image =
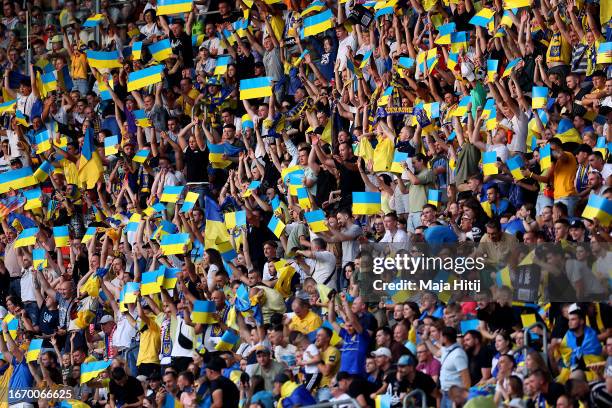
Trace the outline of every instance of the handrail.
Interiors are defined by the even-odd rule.
[[[348,398],[350,399],[346,399],[337,401],[329,401],[315,404],[306,406],[303,407],[306,408],[334,408],[345,405],[350,404],[355,408],[359,408],[360,406],[358,402],[354,399],[352,398]]]
[[[524,333],[524,348],[523,353],[524,361],[526,361],[529,349],[528,344],[529,336],[529,332],[532,328],[536,327],[540,327],[543,332],[543,350],[545,354],[547,352],[548,344],[548,336],[547,329],[546,325],[542,322],[536,322],[531,325],[523,329]],[[544,360],[547,361],[547,359]]]
[[[402,406],[403,408],[407,408],[408,406],[408,401],[412,396],[419,395],[421,396],[421,408],[427,408],[427,396],[423,390],[419,389],[415,389],[410,392],[403,398],[403,402]]]

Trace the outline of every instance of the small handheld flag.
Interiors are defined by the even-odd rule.
[[[268,223],[268,227],[279,239],[285,228],[285,224],[277,217],[273,215],[270,220],[269,225]]]
[[[193,305],[193,309],[191,315],[191,319],[194,323],[205,324],[212,324],[217,323],[216,310],[215,303],[212,301],[207,301],[195,300]]]
[[[189,211],[194,208],[196,202],[198,201],[199,195],[198,193],[193,192],[189,191],[191,192],[188,192],[184,200],[180,211],[181,213],[185,213]]]
[[[33,362],[37,360],[41,352],[42,348],[43,339],[32,339],[30,342],[26,356],[26,362]]]
[[[352,192],[352,212],[357,215],[371,215],[379,213],[381,210],[381,192]]]
[[[326,219],[324,211],[320,209],[304,213],[305,220],[306,220],[310,229],[315,233],[328,231],[329,230],[326,223]]]
[[[430,189],[428,192],[428,204],[434,205],[434,206],[438,207],[440,203],[440,190],[434,189]]]
[[[185,186],[165,186],[162,192],[160,199],[161,202],[176,203],[183,192]]]
[[[603,196],[593,194],[590,195],[586,206],[582,215],[585,218],[593,220],[598,219],[602,226],[609,226],[612,222],[612,200],[607,199]]]
[[[534,86],[532,89],[532,109],[538,109],[545,108],[547,104],[548,98],[548,88],[546,87]]]
[[[485,152],[482,159],[483,167],[483,173],[485,176],[498,174],[499,170],[497,166],[497,154],[494,150],[490,152]]]
[[[64,247],[68,247],[69,245],[69,229],[68,225],[64,225],[66,226],[59,226],[53,227],[53,233],[56,246],[61,248]]]
[[[524,177],[521,171],[521,167],[522,168],[524,164],[522,158],[518,155],[511,158],[507,161],[507,165],[513,177],[516,181],[521,181]]]
[[[117,154],[118,152],[119,138],[116,134],[112,136],[106,137],[104,140],[104,152],[106,156],[113,155]]]
[[[272,95],[272,85],[271,87],[272,79],[269,77],[256,77],[258,78],[245,79],[240,81],[240,100],[244,100],[260,98],[266,97]]]

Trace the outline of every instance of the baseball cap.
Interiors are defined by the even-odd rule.
[[[389,348],[385,347],[381,347],[371,353],[372,356],[377,357],[385,356],[389,358],[392,358],[392,354]]]
[[[580,228],[585,229],[584,223],[580,220],[578,219],[574,219],[570,224],[570,228]]]
[[[256,354],[265,353],[270,354],[271,352],[271,351],[268,347],[264,346],[259,346],[257,350],[256,349]]]
[[[402,355],[399,359],[397,363],[398,366],[411,366],[416,365],[414,360],[411,356],[407,355]]]
[[[56,35],[52,37],[51,42],[61,42],[63,41],[62,36],[58,35]]]
[[[282,384],[288,381],[289,381],[289,377],[285,374],[284,373],[280,373],[275,376],[273,382],[276,383],[280,383]]]
[[[115,321],[114,320],[110,315],[104,315],[100,320],[100,324],[105,324],[111,322]]]

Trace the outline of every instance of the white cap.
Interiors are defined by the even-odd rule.
[[[104,324],[106,323],[113,322],[114,320],[112,316],[108,315],[104,315],[100,320],[100,324]]]
[[[370,354],[375,357],[385,356],[389,358],[392,358],[392,354],[389,348],[385,347],[380,347]]]
[[[569,306],[568,313],[572,313],[576,312],[581,311],[581,309],[578,305],[577,303],[574,303]]]

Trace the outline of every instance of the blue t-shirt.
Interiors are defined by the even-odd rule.
[[[341,358],[340,371],[344,371],[353,374],[358,374],[360,375],[365,373],[365,361],[368,354],[368,351],[370,339],[367,331],[364,327],[362,333],[356,333],[351,336],[343,327],[339,334],[343,340],[343,344],[340,350],[341,352]]]
[[[25,389],[33,387],[34,380],[32,375],[27,365],[25,355],[24,356],[19,364],[13,356],[12,363],[14,369],[12,374],[9,380],[9,389]],[[8,404],[20,402],[18,401],[12,401],[9,399]]]

